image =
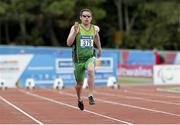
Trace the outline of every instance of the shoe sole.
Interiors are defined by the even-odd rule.
[[[94,105],[96,103],[94,102],[89,102],[90,105]]]

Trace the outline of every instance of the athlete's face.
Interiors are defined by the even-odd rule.
[[[92,17],[91,13],[87,11],[84,11],[80,17],[81,20],[84,25],[89,25],[91,23]]]

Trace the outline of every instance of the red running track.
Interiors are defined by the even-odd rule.
[[[180,97],[178,93],[174,93],[159,91],[158,92],[159,88],[170,87],[168,86],[123,86],[119,89],[114,89],[103,87],[97,87],[94,94],[96,101],[96,105],[89,105],[87,100],[88,90],[83,90],[83,97],[85,105],[85,111],[80,111],[77,107],[77,103],[76,94],[74,88],[67,88],[59,91],[51,89],[37,89],[30,91],[23,89],[9,89],[5,91],[0,91],[0,124],[180,124]]]

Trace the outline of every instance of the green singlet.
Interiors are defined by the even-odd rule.
[[[73,58],[75,69],[74,73],[77,82],[83,82],[85,75],[85,71],[87,68],[88,64],[93,63],[95,63],[94,49],[94,45],[95,31],[94,25],[91,24],[89,29],[85,29],[82,25],[83,24],[79,24],[79,32],[76,37],[76,40],[73,46]]]

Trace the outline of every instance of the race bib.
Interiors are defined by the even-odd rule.
[[[80,40],[80,44],[81,48],[92,48],[93,46],[93,36],[81,36]]]

